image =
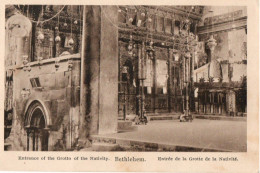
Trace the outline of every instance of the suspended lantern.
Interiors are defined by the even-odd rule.
[[[121,9],[119,9],[118,12],[121,13]]]
[[[42,64],[42,60],[43,58],[42,57],[38,57],[37,59],[38,61],[39,69]]]
[[[74,43],[74,41],[71,37],[68,42],[68,43],[71,47]]]
[[[31,70],[31,67],[29,63],[27,69],[30,73]]]
[[[44,39],[44,35],[40,30],[37,37],[38,40],[43,40]]]
[[[72,60],[69,60],[68,63],[68,71],[71,71],[73,67],[73,65]]]
[[[145,15],[144,11],[143,13],[142,11],[141,16],[144,17]]]
[[[151,24],[152,20],[149,16],[148,21],[149,22],[150,22]]]
[[[66,21],[64,24],[65,28],[67,25]]]
[[[154,53],[153,49],[149,49],[148,51],[147,49],[148,57],[151,59],[153,59]]]
[[[151,50],[153,50],[153,43],[154,45],[153,41],[150,41],[148,49]]]
[[[21,92],[21,95],[23,99],[28,98],[28,97],[30,94],[30,89],[23,88]]]
[[[132,51],[128,51],[128,53],[131,57],[133,54],[133,52]]]
[[[26,65],[28,62],[28,60],[26,59],[23,60],[23,65]]]
[[[55,30],[58,30],[60,28],[57,26],[56,25]]]
[[[133,53],[133,41],[132,40],[133,36],[131,35],[130,34],[130,39],[129,44],[127,48],[128,48],[128,52],[130,56],[131,55],[132,57]]]
[[[74,24],[78,24],[78,21],[76,20],[75,19]]]
[[[23,70],[26,71],[28,67],[28,65],[26,63],[23,67]]]
[[[128,51],[131,51],[133,49],[133,45],[131,44],[129,44],[128,47]]]
[[[28,63],[29,62],[28,59],[28,55],[24,55],[22,56],[23,58],[23,63],[24,65]]]
[[[59,62],[59,60],[57,60],[55,61],[55,65],[56,71],[57,71],[60,65]]]
[[[128,53],[131,57],[133,54],[133,45],[131,41],[128,46]]]
[[[55,37],[55,42],[60,42],[61,40],[60,36],[59,35]]]
[[[129,22],[132,23],[133,22],[133,18],[129,18]]]
[[[24,55],[23,58],[23,69],[25,72],[28,68],[28,61],[29,63],[28,59],[28,55]]]
[[[53,42],[53,38],[52,37],[48,39],[50,40],[48,41]]]
[[[152,59],[153,59],[154,53],[153,45],[153,41],[150,41],[149,45],[146,50],[147,53],[149,58]]]

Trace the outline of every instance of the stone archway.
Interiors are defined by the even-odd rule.
[[[27,112],[27,124],[26,128],[27,132],[27,151],[48,151],[48,143],[49,133],[47,127],[46,119],[46,115],[43,107],[39,102],[35,102],[33,103],[32,103]]]

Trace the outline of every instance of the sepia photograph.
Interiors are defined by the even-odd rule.
[[[3,139],[4,152],[15,151],[58,151],[81,152],[231,152],[240,152],[244,153],[248,152],[247,119],[252,115],[247,115],[247,68],[247,38],[248,10],[247,6],[183,5],[99,5],[5,4],[5,14],[1,20],[5,22],[4,69],[4,114]],[[117,159],[139,159],[127,157]]]

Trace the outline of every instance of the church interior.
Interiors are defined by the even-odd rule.
[[[5,150],[40,151],[74,150],[80,145],[88,145],[92,135],[118,133],[127,130],[136,130],[134,123],[145,123],[153,118],[160,118],[172,115],[191,114],[195,116],[247,117],[247,8],[238,6],[234,7],[194,6],[131,6],[127,5],[113,6],[52,5],[7,5],[5,13],[5,116],[4,120],[5,130]]]

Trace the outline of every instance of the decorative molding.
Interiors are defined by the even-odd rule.
[[[191,6],[150,6],[144,5],[145,10],[152,14],[158,13],[160,16],[169,17],[169,14],[166,13],[171,13],[171,16],[178,17],[176,18],[181,18],[187,16],[188,13],[191,19],[199,21],[201,19],[204,6],[192,6],[194,7],[194,11],[190,10]],[[119,7],[123,7],[131,9],[135,9],[135,7],[133,6],[123,5]]]
[[[219,15],[213,16],[214,17],[209,17],[205,18],[204,23],[204,25],[210,25],[220,23],[229,22],[242,17],[243,13],[243,11],[241,10],[236,11],[232,12]]]
[[[244,17],[237,19],[233,21],[225,22],[211,25],[198,27],[198,35],[200,35],[204,34],[220,32],[227,31],[235,29],[247,28],[247,17]]]
[[[244,86],[242,81],[238,82],[194,82],[194,86],[197,87],[199,87],[201,89],[225,89],[223,88],[227,89],[229,88],[230,89],[239,88],[243,88]]]

